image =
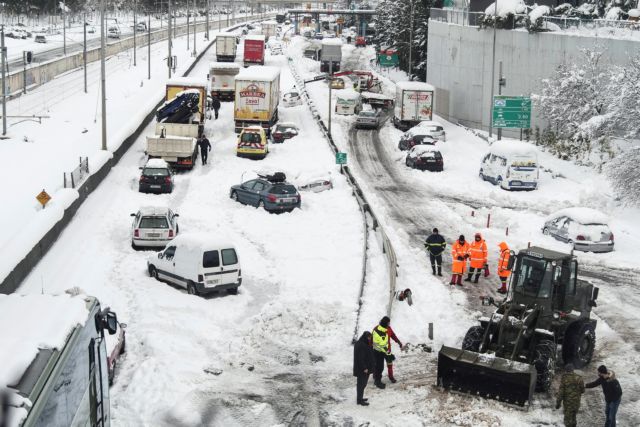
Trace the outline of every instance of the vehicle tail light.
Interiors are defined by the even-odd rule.
[[[198,282],[203,282],[204,280],[204,279],[203,275],[200,274],[196,277],[198,278]]]
[[[171,177],[167,176],[168,177],[165,177],[164,181],[166,182],[164,183],[170,184],[171,182]]]
[[[323,181],[323,185],[330,185],[330,182],[328,181]]]
[[[273,194],[268,194],[267,198],[269,202],[275,203],[277,201],[277,197]]]
[[[174,232],[173,230],[169,230],[168,236],[169,238],[173,238],[174,236]]]
[[[135,229],[134,232],[134,237],[139,238],[139,229]]]
[[[611,231],[610,235],[610,239],[613,243],[614,239],[614,235]]]
[[[586,240],[584,236],[582,235],[578,235],[576,238],[576,240],[578,240],[582,241]]]

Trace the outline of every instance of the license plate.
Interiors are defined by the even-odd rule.
[[[426,162],[429,163],[434,163],[437,161],[433,159],[427,159]]]
[[[160,234],[158,233],[147,233],[146,236],[150,238],[156,238],[160,237]]]
[[[220,280],[218,279],[213,279],[211,280],[206,280],[207,285],[216,285],[218,284]]]
[[[519,181],[513,181],[512,180],[511,185],[516,186],[520,186],[523,184]]]
[[[280,199],[281,203],[292,203],[297,202],[297,199],[293,198],[283,198],[285,199]]]
[[[150,188],[155,189],[159,189],[162,187],[159,185],[151,185]]]

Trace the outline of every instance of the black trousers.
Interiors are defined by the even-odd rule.
[[[215,117],[215,119],[218,119],[219,110],[218,109],[214,109]]]
[[[369,376],[369,374],[364,374],[364,373],[357,376],[357,402],[362,402],[363,398],[364,391],[368,382]]]
[[[206,150],[201,150],[201,153],[202,163],[204,166],[207,162],[208,155],[208,151]]]
[[[430,259],[431,265],[434,269],[436,267],[436,263],[438,267],[441,267],[442,263],[442,254],[438,255],[434,255],[430,254]]]
[[[373,352],[374,356],[374,364],[375,364],[373,377],[375,382],[376,381],[381,381],[382,373],[384,369],[385,358],[386,354],[382,352],[374,350]]]

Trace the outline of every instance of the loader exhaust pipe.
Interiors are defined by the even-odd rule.
[[[520,406],[528,406],[532,400],[536,384],[537,374],[535,366],[494,356],[493,354],[485,354],[443,346],[438,355],[437,385],[447,390],[456,391]]]

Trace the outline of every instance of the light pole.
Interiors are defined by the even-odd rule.
[[[137,23],[136,14],[137,16],[137,2],[138,1],[134,0],[134,25],[133,30],[134,28],[133,41],[133,65],[136,66],[136,54],[137,48],[136,43]]]
[[[329,63],[329,87],[328,110],[328,133],[331,138],[331,129],[332,109],[332,84],[333,76],[332,78],[333,72],[333,62],[332,58],[330,58]]]
[[[206,37],[205,37],[208,42],[209,39],[209,10],[210,12],[209,5],[209,0],[206,0],[206,14],[205,12],[206,20]]]
[[[87,31],[87,25],[86,14],[87,13],[83,14],[83,57],[84,79],[84,92],[87,93],[87,35],[86,37]]]
[[[411,81],[412,71],[412,58],[413,42],[413,38],[414,16],[414,0],[411,0],[410,7],[410,32],[409,55],[409,78]]]
[[[63,26],[63,53],[66,57],[66,5],[64,1],[63,0],[62,6]]]
[[[196,0],[194,0],[194,22],[193,29],[194,27],[193,36],[193,56],[195,57],[197,54],[196,45],[197,25],[197,5]]]
[[[189,8],[190,8],[188,0],[187,1],[187,31],[186,35],[187,47],[187,51],[191,50],[190,49],[189,32],[190,16],[190,13]]]
[[[102,117],[101,123],[102,127],[101,131],[102,141],[102,150],[107,150],[106,104],[106,89],[105,85],[106,81],[105,58],[106,54],[105,37],[105,0],[101,0],[100,6],[101,28],[101,79]]]
[[[3,128],[2,135],[6,135],[7,124],[6,117],[6,92],[7,88],[6,83],[6,52],[4,32],[4,24],[0,28],[0,51],[1,61],[2,91],[2,120]]]
[[[148,78],[150,81],[151,77],[151,14],[149,11],[148,16],[148,26],[147,30],[148,42]],[[162,18],[161,21],[162,23]]]
[[[171,0],[168,0],[168,38],[167,36],[168,44],[168,55],[167,59],[168,71],[168,77],[171,78],[172,53],[171,48],[172,48],[171,44],[171,29],[172,25],[171,20]]]
[[[490,108],[489,111],[490,118],[489,119],[489,136],[492,137],[493,129],[493,123],[492,125],[493,116],[492,112],[493,108],[494,87],[495,67],[496,40],[497,11],[498,0],[495,0],[494,5],[494,25],[493,36],[492,59],[491,84]]]

